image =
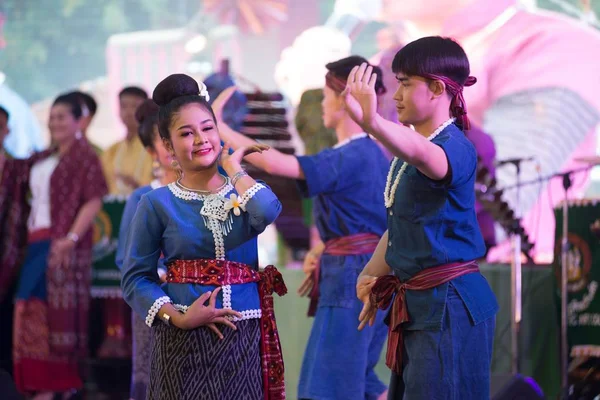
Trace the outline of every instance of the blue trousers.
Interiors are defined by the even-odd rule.
[[[386,341],[388,328],[383,321],[385,313],[380,311],[373,327],[366,326],[362,331],[358,331],[358,317],[363,305],[356,297],[351,308],[322,306],[317,310],[304,357],[299,382],[298,399],[325,400],[374,400],[386,390],[385,384],[375,374],[374,368],[379,360],[382,349]]]
[[[490,398],[490,373],[495,325],[495,316],[474,326],[462,300],[452,285],[449,285],[448,293],[441,331],[403,330],[404,347],[402,376],[392,373],[388,396],[388,400],[486,400]]]

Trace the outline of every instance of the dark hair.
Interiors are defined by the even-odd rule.
[[[8,112],[4,107],[0,106],[0,114],[2,114],[6,117],[7,121],[9,118],[9,114]]]
[[[137,86],[130,86],[123,88],[119,93],[119,99],[123,98],[122,97],[127,95],[137,97],[145,100],[149,97],[147,92],[143,89]]]
[[[402,73],[408,76],[422,76],[428,74],[443,76],[451,79],[463,87],[470,73],[470,68],[468,59],[466,53],[460,45],[452,39],[438,36],[423,37],[406,45],[397,52],[392,62],[392,70],[394,74]]]
[[[78,97],[80,101],[88,110],[90,114],[90,115],[94,116],[97,110],[97,103],[93,97],[89,94],[84,92],[78,91],[74,91],[67,94],[72,94],[77,96]]]
[[[199,104],[209,112],[216,124],[216,119],[213,111],[206,98],[200,95],[200,88],[197,82],[190,76],[183,74],[172,74],[160,82],[153,91],[153,100],[160,107],[158,121],[159,132],[162,138],[166,139],[170,139],[169,128],[171,124],[173,116],[177,113],[182,106],[193,103]]]
[[[363,63],[371,64],[364,57],[353,55],[327,64],[326,65],[327,70],[343,81],[347,81],[348,75],[355,66],[359,66]],[[377,74],[377,79],[375,85],[375,90],[377,94],[382,94],[386,92],[386,89],[383,83],[383,73],[380,67],[376,66],[373,66],[373,72]]]
[[[158,118],[159,106],[151,99],[147,99],[136,109],[135,117],[139,124],[138,130],[138,134],[143,145],[147,148],[154,148],[154,128],[158,123]]]
[[[55,99],[52,105],[53,106],[60,104],[66,105],[70,107],[71,113],[77,121],[82,117],[82,109],[80,100],[79,96],[72,92],[60,95]]]

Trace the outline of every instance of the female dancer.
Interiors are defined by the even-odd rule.
[[[476,220],[474,186],[476,163],[476,150],[463,133],[469,126],[462,89],[476,82],[469,74],[469,62],[463,49],[453,40],[439,37],[427,37],[413,42],[402,48],[395,56],[392,68],[400,85],[394,97],[401,123],[413,125],[414,129],[384,120],[376,111],[375,83],[377,78],[370,67],[364,64],[351,70],[345,94],[346,106],[353,119],[381,141],[396,157],[391,165],[385,192],[385,205],[388,211],[388,229],[357,282],[357,295],[364,303],[359,329],[375,320],[377,308],[386,309],[396,294],[389,316],[389,332],[387,364],[392,370],[389,399],[488,399],[490,395],[490,366],[496,314],[498,307],[494,294],[474,261],[484,254],[485,246]]]
[[[221,147],[219,131],[211,108],[208,103],[208,92],[187,75],[177,74],[165,78],[154,90],[153,99],[160,107],[158,127],[165,145],[182,170],[182,178],[164,187],[153,190],[142,196],[129,228],[123,265],[122,285],[125,299],[152,329],[150,376],[147,399],[264,399],[284,399],[283,366],[272,306],[271,292],[284,293],[283,281],[273,267],[267,267],[264,272],[258,272],[257,236],[280,214],[281,204],[269,188],[248,176],[239,165],[243,156],[254,151],[263,151],[265,147],[241,148],[229,155],[227,146]],[[168,269],[167,282],[161,286],[157,272],[157,265],[161,254]],[[231,180],[218,172],[219,161]]]
[[[139,124],[138,133],[142,143],[154,161],[153,172],[155,178],[149,185],[138,188],[128,198],[121,221],[116,259],[117,267],[122,268],[127,233],[141,197],[152,190],[176,181],[177,175],[171,164],[172,158],[163,143],[158,131],[158,117],[159,107],[149,98],[137,108],[136,117]],[[150,360],[150,329],[145,323],[135,312],[132,316],[133,347],[132,372],[130,395],[130,399],[141,400],[146,399],[146,389],[149,382]],[[166,280],[166,270],[161,258],[158,268],[158,274],[162,283]]]
[[[87,353],[87,335],[92,247],[92,223],[102,204],[102,198],[108,191],[98,157],[89,143],[80,133],[81,106],[77,95],[61,95],[52,104],[48,126],[54,146],[49,150],[36,154],[24,162],[29,165],[22,182],[30,188],[31,210],[27,221],[28,233],[27,254],[22,266],[16,294],[14,327],[14,375],[17,386],[21,392],[38,392],[38,398],[52,398],[53,393],[63,393],[67,399],[73,390],[81,390],[83,383],[80,374],[80,363]]]
[[[344,99],[340,95],[346,85],[346,78],[351,69],[366,61],[363,57],[351,56],[327,65],[326,85],[324,89],[323,116],[325,126],[336,131],[338,145],[314,155],[297,157],[272,150],[248,157],[249,162],[271,174],[297,179],[302,195],[315,198],[315,220],[322,243],[311,250],[305,260],[304,270],[307,275],[298,292],[302,294],[312,293],[311,307],[308,314],[315,317],[304,358],[299,382],[298,399],[376,399],[387,389],[373,371],[387,335],[382,316],[374,327],[360,333],[354,328],[363,304],[354,297],[354,285],[360,272],[372,254],[386,226],[385,210],[381,202],[388,163],[380,148],[350,117],[344,109]],[[220,124],[223,137],[235,147],[256,144],[252,140]],[[377,94],[382,94],[386,91],[379,79],[374,87]],[[221,107],[219,98],[216,107]]]

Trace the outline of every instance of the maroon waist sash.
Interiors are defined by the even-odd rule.
[[[371,233],[361,233],[353,235],[332,239],[326,242],[323,254],[338,256],[359,255],[370,254],[374,252],[381,237]],[[319,287],[320,261],[313,272],[313,286],[309,295],[310,300],[308,316],[315,316],[319,295]]]
[[[218,286],[241,284],[254,282],[258,283],[262,315],[260,319],[261,325],[261,362],[263,378],[264,400],[285,400],[284,366],[281,348],[275,317],[273,302],[273,291],[281,297],[288,292],[280,272],[274,266],[270,265],[260,272],[245,264],[226,260],[200,259],[196,260],[177,260],[168,264],[167,283],[187,283]]]
[[[403,283],[399,278],[393,275],[382,276],[377,279],[371,290],[370,301],[376,308],[383,310],[387,309],[392,301],[394,294],[396,295],[392,305],[390,315],[386,364],[389,368],[397,374],[401,374],[402,368],[402,353],[403,349],[402,324],[410,321],[405,299],[406,290],[427,290],[439,286],[463,275],[480,271],[475,261],[464,263],[453,263],[424,269]]]

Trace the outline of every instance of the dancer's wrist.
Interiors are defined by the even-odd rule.
[[[238,163],[228,163],[227,167],[224,164],[223,168],[227,174],[230,178],[234,177],[236,174],[241,173],[244,171],[240,164]]]
[[[375,115],[370,121],[366,122],[363,128],[365,132],[379,139],[381,135],[381,119],[384,119],[377,112]]]
[[[184,314],[180,313],[171,303],[167,303],[160,307],[157,315],[162,322],[163,322],[181,329],[188,329],[185,327]]]
[[[185,319],[185,314],[182,313],[178,311],[174,313],[170,313],[171,320],[171,324],[180,329],[190,329],[186,326]]]

